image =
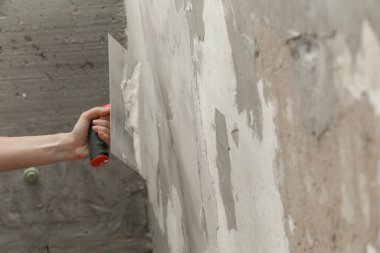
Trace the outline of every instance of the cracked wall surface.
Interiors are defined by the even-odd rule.
[[[108,90],[107,33],[112,33],[121,43],[125,42],[125,10],[123,1],[115,0],[27,0],[0,0],[0,135],[5,136],[36,135],[70,131],[81,113],[94,106],[99,106],[109,102]],[[139,176],[116,159],[112,160],[106,167],[96,170],[89,166],[89,160],[55,164],[38,168],[41,174],[39,184],[32,186],[25,185],[22,178],[22,171],[0,173],[0,252],[8,253],[29,252],[37,253],[80,252],[150,252],[150,240],[147,234],[146,193],[145,183]]]
[[[364,252],[371,253],[380,251],[379,201],[380,193],[379,73],[380,63],[380,2],[373,0],[360,1],[339,1],[217,0],[177,0],[145,1],[125,0],[127,15],[129,49],[141,63],[142,78],[140,84],[143,99],[140,122],[141,165],[147,179],[151,227],[155,252]]]

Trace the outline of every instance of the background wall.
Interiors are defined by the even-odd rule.
[[[380,3],[374,0],[350,1],[204,0],[171,0],[149,1],[126,0],[129,41],[129,48],[143,64],[140,129],[142,168],[147,176],[151,227],[156,252],[361,252],[374,253],[380,250],[379,210],[380,186],[379,139],[380,33]]]
[[[121,42],[125,42],[125,10],[123,1],[113,0],[42,0],[0,0],[0,135],[6,136],[47,134],[68,131],[72,129],[81,112],[90,108],[108,103],[108,76],[107,33],[109,32]],[[41,175],[39,184],[34,186],[24,185],[21,171],[0,174],[0,252],[8,253],[15,252],[82,252],[150,252],[150,241],[147,235],[146,191],[144,181],[115,158],[111,163],[104,168],[97,170],[90,168],[88,160],[51,165],[39,168]]]

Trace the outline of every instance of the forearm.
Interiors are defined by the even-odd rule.
[[[65,133],[60,134],[39,136],[17,137],[0,137],[0,171],[4,171],[35,166],[39,166],[66,160],[72,160],[77,159],[75,151],[70,142],[69,134]]]

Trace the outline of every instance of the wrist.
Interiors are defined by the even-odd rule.
[[[76,160],[84,158],[83,153],[80,149],[80,147],[77,147],[76,143],[77,143],[75,138],[71,132],[69,133],[64,133],[58,134],[60,139],[61,139],[60,152],[62,152],[63,156],[64,156],[64,160]]]

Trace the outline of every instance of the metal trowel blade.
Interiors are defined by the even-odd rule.
[[[125,164],[133,169],[143,176],[137,165],[136,158],[136,152],[134,148],[134,136],[133,129],[128,125],[129,119],[132,113],[127,105],[126,97],[130,97],[123,93],[130,83],[130,81],[133,77],[135,68],[139,65],[137,60],[121,45],[110,35],[108,35],[109,68],[109,83],[111,107],[111,148],[111,153],[118,158]]]

